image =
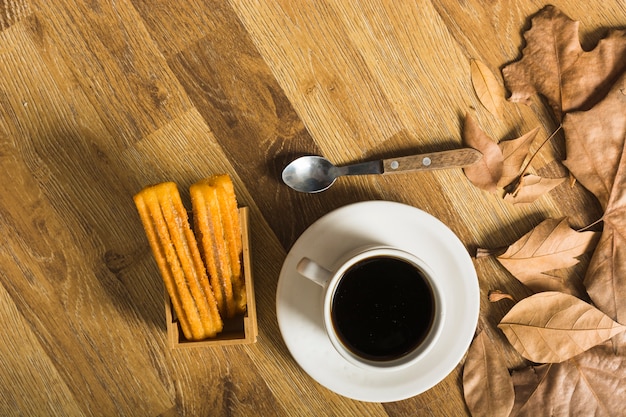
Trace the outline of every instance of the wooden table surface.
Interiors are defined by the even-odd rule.
[[[509,245],[547,217],[569,216],[573,227],[583,227],[601,216],[599,205],[581,186],[561,186],[534,203],[514,206],[473,186],[460,170],[340,179],[331,190],[315,195],[300,194],[282,185],[279,174],[288,161],[301,154],[321,154],[338,163],[460,147],[464,116],[469,110],[492,138],[516,138],[538,126],[543,140],[559,125],[539,98],[530,106],[506,102],[502,118],[493,117],[480,103],[471,85],[470,59],[482,60],[499,78],[501,67],[519,58],[523,30],[530,26],[529,18],[546,4],[535,0],[295,1],[291,0],[167,1],[0,0],[0,165],[3,177],[0,199],[0,415],[119,416],[340,416],[468,416],[461,387],[462,363],[435,388],[407,400],[381,404],[349,400],[321,386],[301,369],[285,347],[276,321],[275,294],[281,265],[294,241],[315,220],[334,209],[354,202],[379,199],[407,203],[438,217],[454,231],[469,250]],[[240,205],[250,207],[252,257],[259,331],[256,345],[170,350],[166,341],[163,286],[131,197],[146,184],[172,180],[183,190],[201,177],[225,172],[233,176]],[[552,3],[580,24],[582,45],[591,49],[608,28],[626,26],[626,9],[622,0],[588,2],[556,0]],[[491,338],[505,339],[495,326],[511,305],[487,302],[486,293],[493,288],[521,296],[527,291],[493,259],[474,259],[481,290],[479,329],[487,329]],[[531,167],[546,174],[563,175],[564,146],[558,137],[540,150]],[[502,349],[510,369],[524,363],[513,350]]]

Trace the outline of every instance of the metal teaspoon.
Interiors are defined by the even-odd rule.
[[[411,171],[431,170],[462,167],[474,164],[482,158],[482,153],[474,149],[467,148],[437,152],[365,162],[342,166],[335,166],[328,160],[320,156],[304,156],[294,160],[285,167],[282,173],[283,182],[296,191],[308,193],[315,193],[323,191],[329,188],[339,176],[349,175],[386,174]]]

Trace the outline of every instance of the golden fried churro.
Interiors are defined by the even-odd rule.
[[[216,294],[220,311],[224,317],[232,317],[246,310],[246,298],[245,287],[241,275],[241,230],[237,203],[231,179],[228,175],[216,175],[198,182],[190,187],[190,193],[193,207],[195,232],[199,239],[201,251],[211,278],[211,283]]]
[[[192,202],[193,211],[194,227],[204,261],[208,271],[211,284],[215,294],[218,308],[223,317],[231,317],[234,313],[234,304],[230,279],[230,266],[223,235],[220,213],[215,188],[203,182],[199,182],[190,187],[190,194]]]
[[[246,309],[246,297],[245,284],[241,272],[242,241],[241,230],[241,226],[234,187],[229,175],[217,175],[208,179],[217,189],[218,198],[226,242],[229,254],[233,288],[237,313],[244,313]]]
[[[189,224],[187,214],[180,198],[176,184],[167,182],[158,185],[147,187],[133,197],[139,213],[151,247],[185,337],[190,340],[200,340],[214,336],[223,329],[223,323],[218,311],[214,295],[209,283],[205,268],[200,255],[197,243]]]

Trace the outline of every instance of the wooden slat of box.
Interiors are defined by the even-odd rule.
[[[171,348],[219,346],[256,343],[258,333],[254,289],[251,264],[250,249],[248,207],[243,207],[239,209],[242,233],[242,241],[243,251],[242,255],[243,273],[245,282],[247,299],[247,310],[246,315],[224,320],[224,329],[216,337],[200,341],[189,341],[184,336],[168,295],[165,291],[165,303],[166,325],[169,343]]]

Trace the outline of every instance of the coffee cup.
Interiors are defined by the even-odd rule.
[[[337,264],[331,267],[318,264],[315,260],[305,257],[299,261],[296,268],[299,274],[322,287],[322,303],[324,327],[330,341],[339,354],[356,366],[374,371],[397,370],[415,363],[432,348],[442,329],[445,316],[444,298],[438,288],[436,278],[426,262],[413,254],[398,248],[374,245],[361,248],[342,256]]]

